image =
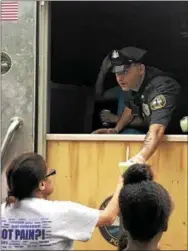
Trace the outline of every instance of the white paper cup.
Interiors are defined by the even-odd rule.
[[[136,164],[132,161],[129,160],[125,162],[119,162],[119,166],[121,173],[121,174],[125,173],[125,172],[131,165]]]

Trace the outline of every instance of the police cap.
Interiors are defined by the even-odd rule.
[[[147,52],[146,50],[134,47],[126,47],[119,50],[113,50],[111,54],[110,53],[110,58],[112,66],[112,72],[117,73],[122,72],[129,68],[131,64],[136,63],[141,63],[143,59],[143,58]]]

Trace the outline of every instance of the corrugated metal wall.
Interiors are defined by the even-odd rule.
[[[16,156],[24,151],[34,151],[35,113],[35,101],[36,55],[36,1],[18,1],[18,21],[2,21],[1,26],[1,52],[5,53],[4,55],[8,54],[11,60],[11,69],[6,73],[1,72],[1,145],[7,130],[10,124],[10,119],[15,116],[18,116],[22,118],[24,123],[23,127],[16,133],[15,137],[10,146],[2,164],[3,165],[7,165],[14,156]],[[2,183],[3,188],[2,191],[4,195],[4,179]]]

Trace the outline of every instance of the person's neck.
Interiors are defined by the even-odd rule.
[[[41,199],[45,199],[45,196],[40,192],[36,192],[38,191],[34,192],[32,197],[34,198]]]
[[[141,243],[136,241],[130,240],[129,240],[127,248],[124,250],[156,250],[158,249],[158,245],[154,243],[150,242],[151,243]]]
[[[144,73],[141,79],[137,84],[135,88],[132,88],[133,91],[138,92],[143,82],[145,77],[145,72],[147,71],[144,71]]]

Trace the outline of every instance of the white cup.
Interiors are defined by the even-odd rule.
[[[188,116],[183,117],[180,121],[180,126],[182,131],[184,132],[188,132]]]
[[[131,160],[129,160],[125,162],[119,162],[119,167],[122,175],[123,174],[124,174],[127,169],[132,165],[136,163],[135,162]]]

